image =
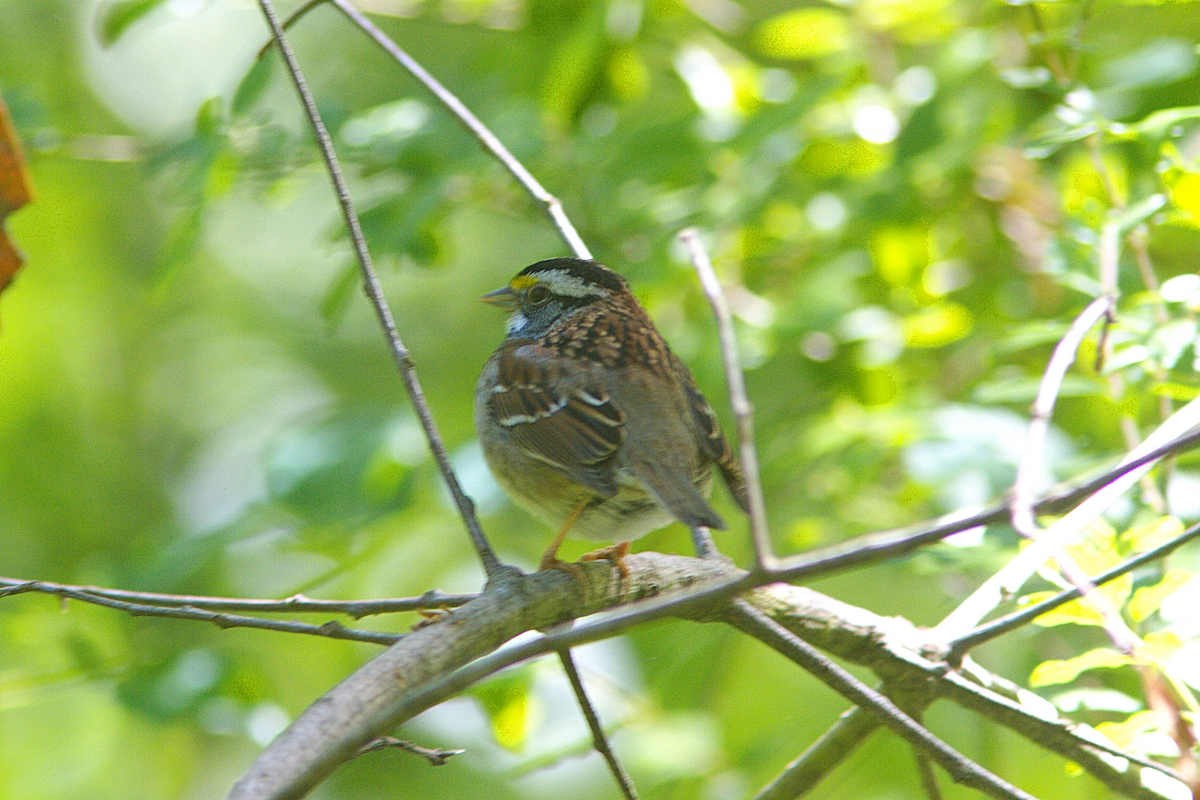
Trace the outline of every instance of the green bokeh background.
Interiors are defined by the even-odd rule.
[[[436,0],[393,3],[378,23],[466,102],[558,197],[599,259],[621,270],[727,421],[715,326],[674,236],[684,225],[699,225],[731,294],[756,417],[770,522],[779,552],[794,552],[990,500],[1010,485],[1028,403],[1052,343],[1095,289],[1094,237],[1112,202],[1083,143],[1090,118],[1131,123],[1200,98],[1195,2],[1102,4],[1045,3],[1039,32],[1027,8],[988,2],[881,0],[800,7],[790,2]],[[25,143],[37,200],[7,221],[28,262],[0,303],[0,575],[149,591],[258,597],[368,598],[478,590],[482,576],[435,472],[377,326],[360,291],[331,193],[274,54],[247,76],[267,29],[251,0],[138,3],[0,0],[0,89]],[[0,601],[0,800],[220,797],[279,727],[377,650],[367,645],[154,619],[26,594]],[[471,397],[478,370],[502,336],[501,319],[474,299],[534,260],[567,252],[538,209],[448,115],[333,10],[320,7],[295,27],[292,38],[340,152],[401,331],[461,477],[502,557],[530,568],[550,536],[497,492],[472,441]],[[670,622],[581,650],[582,669],[643,798],[749,797],[835,721],[845,702],[761,646],[715,626]],[[400,731],[421,744],[468,750],[439,770],[403,753],[376,754],[344,766],[315,796],[327,798],[617,797],[552,660],[509,673]],[[1166,196],[1148,243],[1160,279],[1195,270],[1200,202],[1194,126],[1187,119],[1104,144],[1101,157],[1123,203]],[[1159,370],[1134,363],[1120,395],[1083,363],[1066,381],[1050,455],[1055,478],[1110,460],[1122,445],[1122,419],[1148,430],[1163,412],[1151,386],[1195,387],[1189,354]],[[974,547],[949,547],[812,584],[838,598],[923,624],[934,624],[1016,547],[1002,528]],[[1106,789],[1013,735],[956,709],[935,706],[927,720],[937,735],[1041,798],[1106,798]],[[894,737],[877,733],[815,792],[821,798],[912,797],[920,792],[910,753]],[[1017,634],[981,652],[987,666],[1020,682],[1038,662],[1098,644],[1100,637],[1057,630]],[[717,542],[745,564],[746,526],[723,495],[717,507],[734,524]],[[687,553],[688,533],[676,525],[640,540],[637,548]],[[1122,264],[1131,320],[1149,319],[1135,268]],[[1184,463],[1172,511],[1193,517]],[[1153,332],[1131,323],[1119,343],[1139,344]],[[360,625],[402,631],[414,620],[382,618]],[[973,796],[945,782],[946,797]]]

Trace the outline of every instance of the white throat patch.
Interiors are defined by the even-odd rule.
[[[516,311],[509,316],[506,325],[506,331],[509,336],[515,335],[525,328],[529,321],[522,312]]]

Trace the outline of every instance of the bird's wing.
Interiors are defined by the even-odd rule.
[[[614,470],[615,456],[624,436],[625,416],[599,384],[583,385],[572,375],[570,363],[550,355],[533,344],[502,350],[498,364],[498,381],[487,400],[488,409],[498,423],[509,430],[514,442],[531,456],[564,472],[568,477],[605,497],[615,496],[618,488]],[[571,387],[559,391],[558,386]]]

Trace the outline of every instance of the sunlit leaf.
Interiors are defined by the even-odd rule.
[[[1200,225],[1200,173],[1190,172],[1185,172],[1169,184],[1170,199],[1173,206],[1184,213],[1189,220],[1195,224]]]
[[[928,307],[902,321],[906,346],[924,348],[940,347],[962,339],[972,331],[973,319],[969,310],[960,304],[949,302],[942,302]]]
[[[1153,711],[1141,711],[1132,715],[1126,720],[1122,722],[1103,722],[1096,725],[1096,730],[1122,749],[1132,748],[1135,739],[1149,732],[1157,730],[1161,723],[1161,715]]]
[[[1142,525],[1136,526],[1122,533],[1121,539],[1124,544],[1134,552],[1140,553],[1162,545],[1183,533],[1184,527],[1182,521],[1175,517],[1164,516]]]
[[[1034,668],[1029,677],[1029,685],[1034,688],[1043,686],[1067,683],[1073,680],[1083,672],[1095,669],[1107,669],[1125,666],[1133,662],[1130,657],[1110,648],[1098,648],[1071,659],[1046,661]]]
[[[1144,621],[1158,610],[1164,600],[1195,578],[1195,572],[1179,569],[1172,569],[1157,583],[1152,586],[1136,588],[1128,606],[1128,612],[1132,620],[1136,622]]]
[[[1139,661],[1156,665],[1161,668],[1165,666],[1166,662],[1179,651],[1183,643],[1179,636],[1169,631],[1154,631],[1146,634],[1142,645],[1137,648],[1136,655]]]
[[[874,28],[889,31],[900,40],[909,43],[922,43],[936,40],[952,30],[956,23],[953,4],[946,0],[866,0],[858,5],[861,16]]]
[[[1079,598],[1066,603],[1035,618],[1034,624],[1044,627],[1050,627],[1066,624],[1072,624],[1090,626],[1103,626],[1105,617],[1091,603]]]
[[[533,678],[533,667],[522,667],[502,674],[474,687],[470,692],[481,705],[491,721],[492,733],[497,743],[510,750],[518,750],[523,746],[532,723],[531,716],[532,712],[531,693]]]
[[[1164,137],[1170,130],[1184,122],[1200,119],[1200,106],[1188,106],[1155,111],[1139,122],[1129,127],[1132,131],[1154,137]]]
[[[926,228],[903,228],[895,226],[887,226],[881,228],[874,233],[871,244],[871,253],[877,268],[882,278],[893,286],[905,286],[913,283],[924,267],[929,263],[931,246],[930,233]]]
[[[784,12],[761,23],[755,33],[754,40],[759,52],[768,57],[789,60],[813,59],[839,52],[846,48],[850,39],[850,28],[843,13],[833,9],[810,7]]]

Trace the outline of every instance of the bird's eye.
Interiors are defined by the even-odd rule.
[[[527,296],[527,301],[532,305],[540,305],[549,300],[551,293],[549,289],[544,284],[537,284],[529,289]]]

